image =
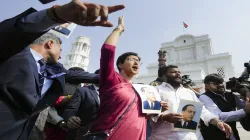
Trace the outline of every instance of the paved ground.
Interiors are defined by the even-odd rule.
[[[241,123],[237,123],[237,129],[238,129],[241,140],[250,140],[250,130],[249,132],[244,130],[240,124]]]

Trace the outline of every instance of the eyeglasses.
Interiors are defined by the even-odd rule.
[[[129,61],[136,62],[140,64],[140,60],[133,58],[128,58],[127,60]]]

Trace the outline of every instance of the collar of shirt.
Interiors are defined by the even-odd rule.
[[[153,103],[152,105],[154,106],[154,102],[152,102],[148,100],[147,100],[149,104],[150,108],[151,107],[151,103]]]
[[[181,120],[182,127],[184,124],[187,125],[188,125],[188,122],[187,122],[183,120]],[[184,123],[186,122],[186,124]]]
[[[41,97],[43,97],[47,91],[51,86],[53,82],[52,80],[45,78],[44,81],[41,93]],[[40,73],[40,64],[37,62],[42,59],[44,58],[39,54],[39,53],[34,50],[30,48],[30,51],[35,60],[37,65],[38,73]],[[47,72],[45,72],[45,76],[47,76]]]
[[[183,85],[180,84],[180,87],[176,88],[178,89],[173,88],[173,86],[171,84],[164,82],[161,84],[164,85],[174,91],[178,91],[176,90],[183,88]]]
[[[42,59],[44,58],[39,54],[39,53],[34,50],[30,48],[31,53],[35,60],[37,62]]]
[[[183,126],[185,122],[184,120],[181,120],[181,125]]]
[[[98,87],[94,85],[93,85],[95,89],[99,96],[99,87]]]

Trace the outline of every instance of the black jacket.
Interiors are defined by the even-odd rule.
[[[72,97],[69,103],[65,109],[63,114],[63,118],[66,120],[67,120],[72,116],[76,116],[80,118],[82,123],[81,126],[86,128],[87,129],[82,129],[86,131],[81,134],[86,133],[86,132],[91,125],[91,122],[95,120],[96,118],[96,113],[100,105],[99,96],[95,89],[93,85],[89,86],[83,87],[78,88]],[[72,130],[69,134],[70,136],[68,137],[73,137],[76,135],[74,129],[72,133]]]

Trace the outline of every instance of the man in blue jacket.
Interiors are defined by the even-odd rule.
[[[61,6],[54,6],[51,8],[37,12],[35,9],[31,8],[17,16],[7,20],[0,22],[0,94],[0,107],[1,111],[0,126],[0,140],[18,140],[16,139],[27,140],[34,125],[39,112],[48,106],[52,105],[55,101],[64,92],[65,78],[69,77],[87,80],[94,79],[93,75],[89,77],[88,73],[71,72],[71,73],[64,69],[62,65],[57,61],[60,59],[61,45],[60,39],[55,37],[50,34],[42,35],[54,27],[67,22],[72,22],[84,26],[98,26],[111,27],[112,23],[108,22],[107,19],[108,14],[124,8],[124,6],[122,5],[107,7],[91,3],[82,2],[79,0],[73,0],[69,3]],[[101,15],[101,20],[99,21],[95,20]],[[40,40],[35,40],[41,36]]]

